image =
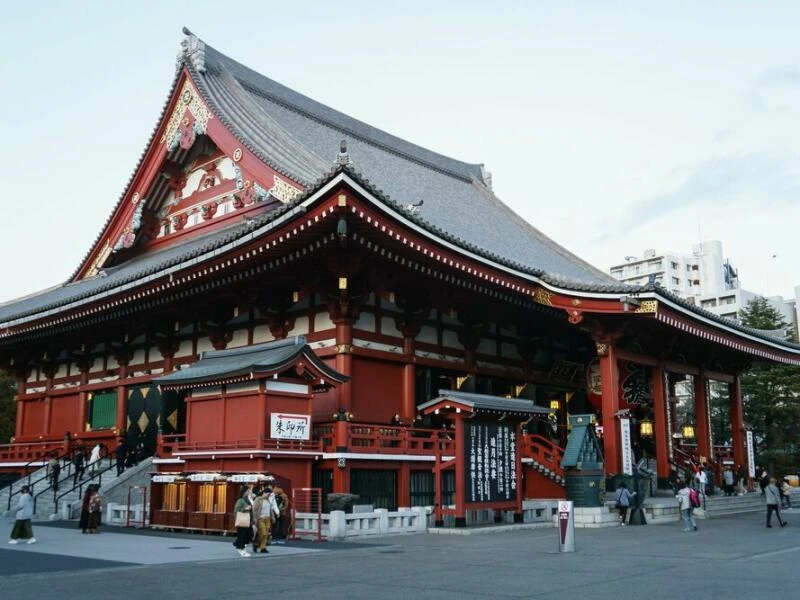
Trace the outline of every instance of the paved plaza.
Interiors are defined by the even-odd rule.
[[[770,590],[780,597],[793,597],[800,585],[800,519],[787,511],[788,527],[766,529],[762,512],[699,522],[699,532],[683,533],[681,523],[576,531],[577,553],[558,554],[556,529],[547,529],[451,536],[421,534],[353,542],[294,542],[272,547],[270,554],[241,558],[234,551],[230,537],[184,534],[165,534],[106,527],[100,535],[83,535],[74,528],[59,524],[35,525],[37,544],[0,547],[0,598],[17,599],[111,598],[240,599],[243,595],[257,594],[284,600],[315,598],[371,599],[542,598],[588,597],[595,598],[758,598]],[[3,519],[6,532],[12,521]]]

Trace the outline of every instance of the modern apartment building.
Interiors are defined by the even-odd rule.
[[[738,272],[724,256],[721,241],[712,240],[693,245],[690,254],[681,254],[671,251],[645,250],[642,256],[626,256],[624,262],[610,267],[609,272],[615,278],[626,283],[635,284],[657,283],[668,290],[719,316],[737,321],[740,310],[759,294],[740,288]],[[798,299],[800,295],[800,285],[795,290],[795,298],[786,300],[781,296],[770,296],[768,302],[783,315],[785,321],[797,330],[798,316]]]

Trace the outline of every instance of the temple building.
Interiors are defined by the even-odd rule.
[[[636,458],[653,457],[661,485],[680,456],[752,465],[752,440],[743,421],[739,375],[756,360],[800,365],[800,348],[718,317],[657,285],[622,284],[545,236],[495,196],[485,167],[440,155],[345,115],[255,72],[186,32],[175,77],[157,126],[111,214],[83,260],[62,286],[0,306],[0,367],[18,381],[16,432],[12,443],[0,449],[0,468],[9,471],[50,451],[69,453],[78,445],[142,445],[156,458],[151,521],[186,526],[191,513],[210,529],[228,529],[223,513],[233,504],[224,482],[246,473],[271,474],[286,487],[359,494],[363,502],[386,508],[420,505],[448,506],[459,524],[470,506],[518,511],[523,498],[565,496],[561,459],[573,415],[592,415],[599,438],[605,475],[630,473]],[[722,397],[730,410],[725,439],[712,440],[710,403]]]

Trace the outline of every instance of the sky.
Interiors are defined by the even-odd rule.
[[[184,25],[212,46],[269,77],[334,108],[405,139],[460,160],[484,164],[493,175],[494,192],[515,211],[559,243],[603,270],[649,248],[687,253],[700,240],[720,240],[745,289],[761,294],[791,297],[800,281],[800,106],[800,2],[758,2],[442,1],[219,1],[53,2],[33,1],[4,5],[0,31],[0,265],[0,303],[65,282],[82,262],[124,190],[167,99]]]

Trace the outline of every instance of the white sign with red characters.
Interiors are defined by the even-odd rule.
[[[270,437],[274,439],[283,439],[306,440],[310,440],[310,415],[279,413],[271,413],[271,418]]]

